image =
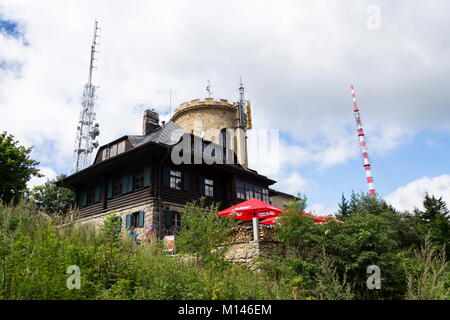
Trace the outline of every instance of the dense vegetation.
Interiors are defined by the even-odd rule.
[[[34,201],[38,209],[45,212],[49,214],[65,214],[72,206],[75,199],[75,195],[73,191],[69,189],[57,186],[57,182],[61,180],[67,176],[64,175],[60,175],[53,179],[47,180],[47,182],[42,185],[34,186],[27,196]]]
[[[287,208],[283,222],[277,228],[280,249],[272,258],[261,261],[261,271],[257,273],[223,260],[223,244],[236,222],[213,214],[215,206],[206,208],[202,203],[189,203],[182,214],[184,228],[177,237],[177,255],[165,253],[163,243],[157,241],[136,245],[126,233],[120,231],[113,215],[107,218],[101,230],[89,224],[78,225],[59,215],[51,216],[40,212],[32,201],[23,201],[15,206],[0,204],[0,299],[450,299],[450,272],[444,245],[449,243],[449,223],[448,211],[443,201],[427,195],[425,199],[425,210],[411,213],[399,213],[380,199],[354,193],[348,201],[344,198],[337,215],[344,223],[333,221],[321,225],[315,224],[310,217],[297,214],[306,206],[306,198],[301,197]],[[370,276],[366,268],[371,265],[377,265],[381,271],[381,289],[367,290],[366,280]],[[68,290],[67,283],[69,276],[66,272],[70,265],[79,266],[81,278],[80,289]]]
[[[37,168],[40,162],[30,159],[31,148],[26,148],[20,145],[19,142],[14,139],[14,136],[3,132],[0,136],[0,200],[6,203],[13,202],[17,202],[20,198],[27,191],[26,184],[32,176],[42,177]]]

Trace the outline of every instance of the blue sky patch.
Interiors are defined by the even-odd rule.
[[[1,17],[0,18],[0,32],[6,34],[6,35],[18,38],[18,37],[22,36],[19,25],[18,23],[10,20],[5,19]]]

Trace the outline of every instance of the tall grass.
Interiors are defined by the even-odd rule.
[[[265,299],[290,298],[289,292],[269,279],[240,266],[225,264],[220,267],[200,264],[194,259],[185,259],[181,256],[172,256],[165,254],[161,242],[145,243],[138,246],[124,234],[113,234],[106,228],[97,229],[91,224],[74,224],[68,219],[54,218],[38,212],[31,202],[21,202],[16,207],[0,205],[0,299]],[[79,266],[81,274],[81,289],[68,289],[66,283],[69,276],[66,271],[70,265]]]
[[[81,224],[73,222],[71,218],[49,216],[37,210],[33,203],[24,201],[15,206],[0,205],[0,299],[239,299],[353,299],[358,297],[353,284],[365,285],[355,277],[351,278],[337,269],[337,260],[345,267],[355,262],[339,260],[328,252],[318,253],[317,260],[307,260],[297,254],[269,258],[262,262],[260,272],[254,272],[244,267],[228,263],[219,259],[192,259],[192,255],[202,254],[190,251],[184,254],[170,255],[165,252],[163,244],[158,241],[136,245],[127,234],[118,232],[113,223],[113,216],[108,217],[100,229],[89,223]],[[434,248],[428,236],[421,250],[412,255],[406,251],[401,253],[403,266],[399,266],[407,276],[407,289],[403,299],[450,299],[449,266],[443,251]],[[81,278],[81,289],[67,289],[67,281],[70,275],[66,270],[73,265],[79,266]],[[382,268],[382,274],[389,274]],[[211,237],[216,237],[216,233],[211,233]]]
[[[446,259],[446,252],[444,247],[439,250],[432,246],[430,238],[430,234],[428,234],[422,247],[420,250],[416,251],[412,259],[411,267],[408,268],[408,277],[406,299],[415,300],[437,300],[450,299],[450,286],[449,265]]]

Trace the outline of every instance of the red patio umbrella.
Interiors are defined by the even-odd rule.
[[[220,216],[231,217],[239,220],[248,221],[253,220],[253,227],[254,241],[259,241],[259,232],[258,223],[259,219],[278,216],[282,211],[280,208],[271,205],[255,198],[252,198],[222,211],[217,214]]]
[[[339,220],[331,217],[329,216],[315,216],[311,214],[307,213],[304,212],[303,214],[311,217],[314,219],[314,223],[317,224],[322,224],[326,223],[328,219],[332,219],[337,222],[343,222]],[[281,221],[282,217],[276,216],[278,217],[273,217],[262,220],[260,223],[267,224],[275,225]]]
[[[278,216],[277,217],[273,217],[265,219],[260,221],[260,223],[274,225],[278,224],[281,220],[282,218]]]
[[[260,219],[278,216],[282,211],[282,209],[269,204],[255,198],[245,201],[224,210],[218,213],[219,216],[233,217],[234,218],[245,221],[250,221],[255,217]]]

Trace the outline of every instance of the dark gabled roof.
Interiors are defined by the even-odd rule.
[[[181,137],[183,133],[187,132],[186,130],[180,127],[173,122],[170,121],[163,126],[158,128],[149,134],[147,135],[126,135],[112,141],[100,147],[99,151],[120,141],[127,139],[129,140],[133,147],[136,147],[151,141],[168,145],[173,145],[177,143]]]
[[[165,125],[160,127],[154,131],[147,135],[131,135],[122,137],[102,146],[98,152],[105,147],[121,140],[127,137],[133,147],[118,155],[94,164],[61,180],[61,183],[81,174],[103,165],[103,163],[108,163],[124,156],[147,145],[158,145],[164,147],[171,147],[175,145],[180,141],[183,134],[188,133],[186,130],[180,127],[172,121],[168,121]],[[243,171],[258,177],[263,178],[273,183],[277,182],[265,176],[258,174],[256,170],[249,169],[244,167],[239,164],[224,164],[228,167]],[[217,147],[221,147],[218,144]]]

